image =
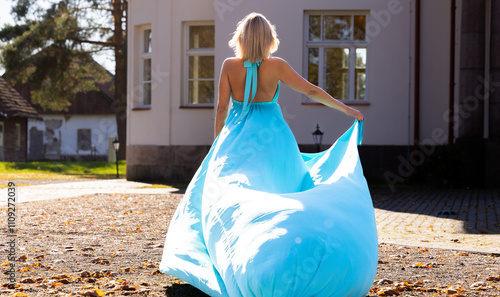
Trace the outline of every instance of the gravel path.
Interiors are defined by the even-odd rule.
[[[16,204],[16,260],[15,265],[17,285],[15,289],[8,289],[9,281],[6,274],[2,274],[0,296],[13,296],[17,291],[29,296],[98,296],[102,292],[110,296],[205,296],[200,292],[180,280],[157,272],[168,224],[182,195],[168,192],[161,194],[123,193],[117,192],[110,193],[87,194],[72,198],[41,200]],[[408,211],[419,208],[410,203],[407,212],[400,212],[388,206],[388,199],[399,203],[408,200],[410,195],[374,193],[374,202],[377,209],[381,239],[390,235],[392,239],[405,245],[390,243],[380,240],[378,273],[369,296],[500,296],[500,255],[492,252],[482,252],[466,251],[462,248],[475,245],[446,240],[448,230],[435,222],[451,219],[433,215],[436,207],[431,211]],[[428,230],[425,220],[418,224],[422,227],[397,228],[409,218],[417,218],[426,215],[433,223],[433,231]],[[5,258],[0,266],[4,273],[10,268],[5,262],[9,251],[8,241],[12,238],[6,231],[0,235],[0,247]],[[475,236],[479,238],[497,236],[493,228],[485,230],[492,233],[473,233],[453,234],[453,236]],[[429,241],[418,241],[420,238],[434,236],[438,242],[446,243],[446,248],[432,248]],[[394,222],[401,222],[391,229],[385,221],[392,216]],[[7,229],[7,217],[3,216],[0,221]],[[423,200],[431,205],[437,196],[431,193],[434,200]],[[389,212],[383,221],[382,212]],[[462,223],[467,226],[467,219]]]

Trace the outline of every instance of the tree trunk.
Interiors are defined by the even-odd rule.
[[[126,17],[127,11],[127,0],[112,0],[114,28],[114,35],[115,68],[115,98],[114,107],[116,115],[118,138],[120,142],[119,159],[124,161],[126,158],[126,142],[127,114],[127,50],[127,44],[126,33],[127,27],[123,28],[123,18]],[[127,26],[126,21],[125,22],[125,26]]]

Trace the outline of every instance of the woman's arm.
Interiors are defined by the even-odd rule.
[[[295,70],[284,60],[276,57],[277,61],[279,73],[279,79],[288,86],[295,90],[304,94],[309,98],[335,109],[341,111],[346,114],[354,117],[361,121],[364,117],[361,112],[342,103],[331,96],[322,89],[312,84],[295,72]]]
[[[227,60],[223,63],[219,80],[218,97],[218,103],[216,113],[215,134],[215,138],[217,138],[225,123],[228,113],[231,90],[228,77],[227,70]]]

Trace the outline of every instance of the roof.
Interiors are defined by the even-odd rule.
[[[38,113],[32,105],[24,98],[2,77],[0,77],[0,118],[11,118],[15,117],[22,118],[32,118],[39,119],[41,118]]]
[[[96,91],[78,92],[73,99],[70,106],[64,111],[45,110],[38,104],[32,103],[31,98],[31,87],[29,83],[16,85],[15,88],[19,94],[32,104],[35,110],[41,115],[53,115],[57,114],[72,115],[85,115],[108,114],[114,114],[116,113],[113,106],[114,96],[112,89],[114,82],[114,75],[113,75],[107,71],[110,78],[109,82],[101,83],[96,83],[98,90]]]

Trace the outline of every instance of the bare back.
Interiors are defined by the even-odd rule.
[[[276,93],[278,81],[278,74],[275,66],[276,62],[273,57],[263,61],[258,68],[257,85],[256,95],[253,102],[260,102],[271,101]],[[247,69],[242,65],[244,64],[243,60],[236,58],[232,58],[227,61],[228,67],[227,71],[231,93],[234,100],[241,102],[243,102]]]
[[[297,73],[293,69],[285,60],[277,57],[270,57],[262,62],[258,68],[257,79],[257,88],[255,97],[253,102],[263,102],[272,101],[277,90],[277,85],[279,81],[296,91],[306,95],[307,97],[325,105],[343,112],[348,115],[356,117],[360,121],[365,118],[359,111],[348,106],[337,100],[332,97],[322,89],[312,84]],[[219,91],[216,120],[215,135],[217,136],[223,127],[228,111],[231,95],[235,101],[243,102],[246,78],[246,70],[243,60],[238,58],[229,58],[224,61],[222,67],[219,82]]]

